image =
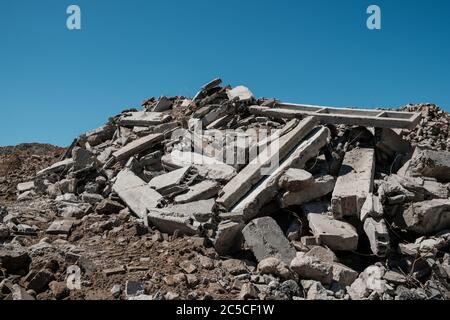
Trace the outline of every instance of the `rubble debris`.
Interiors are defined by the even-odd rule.
[[[126,299],[130,300],[223,299],[292,299],[353,300],[448,299],[450,227],[450,186],[447,176],[450,146],[449,115],[433,105],[426,104],[404,107],[406,111],[342,109],[281,103],[275,99],[257,98],[245,87],[222,86],[222,80],[217,78],[203,86],[194,98],[161,96],[145,99],[140,110],[128,109],[112,117],[100,128],[82,134],[66,149],[33,144],[0,149],[0,299]],[[81,290],[69,290],[67,282],[74,273],[79,266],[82,275]]]
[[[246,225],[242,231],[244,236],[246,245],[250,248],[258,261],[262,261],[266,258],[273,257],[279,258],[283,263],[290,264],[291,260],[296,257],[295,250],[291,245],[276,222],[269,217],[265,217],[252,220],[249,224]]]
[[[367,197],[373,190],[373,184],[375,169],[375,161],[373,149],[355,149],[346,153],[339,175],[337,179],[335,188],[333,192],[331,204],[334,217],[338,219],[347,216],[359,216],[362,207]]]

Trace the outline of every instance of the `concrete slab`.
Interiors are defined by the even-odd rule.
[[[435,199],[433,200],[413,203],[404,211],[403,216],[404,221],[408,229],[422,235],[431,235],[443,230],[450,228],[450,199]]]
[[[160,205],[163,198],[158,192],[148,186],[148,184],[138,177],[131,171],[126,168],[119,173],[113,186],[113,191],[117,193],[121,199],[125,202],[132,212],[144,220],[147,215],[148,210],[156,208]]]

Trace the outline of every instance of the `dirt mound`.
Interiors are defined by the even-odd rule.
[[[59,158],[66,149],[59,147],[47,144],[29,143],[31,144],[22,144],[15,146],[0,147],[0,202],[14,201],[16,194],[16,188],[18,183],[25,182],[33,179],[38,171],[58,161]]]

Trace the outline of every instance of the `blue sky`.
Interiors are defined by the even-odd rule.
[[[0,145],[12,145],[25,142],[45,142],[65,146],[80,133],[103,124],[107,118],[129,107],[136,107],[147,97],[165,95],[193,95],[202,84],[218,76],[231,85],[247,85],[257,96],[274,97],[291,102],[340,106],[377,107],[394,107],[413,102],[433,102],[448,110],[450,106],[450,1],[444,0],[368,0],[230,0],[224,1],[202,0],[185,1],[165,0],[39,0],[0,0]],[[69,31],[66,27],[66,8],[71,4],[80,5],[82,12],[82,31]],[[382,12],[382,30],[372,32],[366,28],[366,9],[371,4],[380,5]]]

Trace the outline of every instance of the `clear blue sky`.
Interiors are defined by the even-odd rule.
[[[194,95],[199,86],[217,76],[232,85],[246,84],[257,96],[273,97],[292,102],[340,106],[374,107],[403,105],[411,102],[433,102],[448,110],[450,105],[450,0],[341,0],[229,0],[225,1],[205,0],[119,0],[0,0],[0,145],[12,145],[24,142],[46,142],[65,146],[80,133],[103,124],[107,118],[128,107],[136,107],[146,97],[164,95]],[[69,31],[66,27],[66,8],[71,4],[80,5],[82,12],[82,31]],[[382,31],[371,31],[366,28],[366,8],[372,3],[382,8]]]

